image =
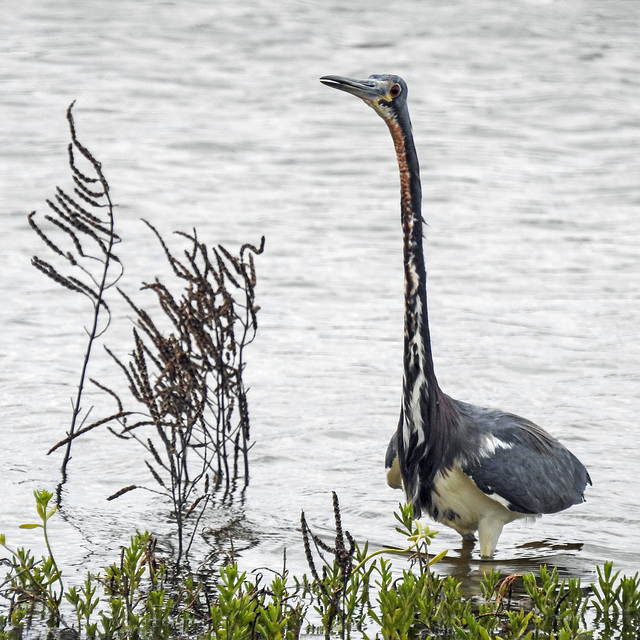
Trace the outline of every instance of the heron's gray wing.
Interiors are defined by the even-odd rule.
[[[483,409],[460,403],[466,419],[472,419],[478,438],[477,455],[467,458],[462,465],[463,470],[483,492],[506,504],[511,510],[528,514],[555,513],[583,501],[583,493],[587,483],[591,483],[587,470],[577,458],[559,442],[535,424],[518,416],[498,411]]]

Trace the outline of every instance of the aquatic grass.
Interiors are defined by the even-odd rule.
[[[27,523],[19,526],[23,529],[42,529],[47,555],[43,556],[37,562],[31,551],[23,548],[14,550],[7,545],[5,534],[0,533],[0,546],[10,553],[9,563],[13,571],[9,579],[11,598],[10,616],[19,620],[18,629],[23,619],[31,620],[36,611],[47,620],[48,626],[57,626],[60,621],[60,607],[65,589],[61,572],[54,557],[48,532],[47,523],[57,511],[57,506],[49,506],[53,494],[45,490],[35,490],[34,495],[36,503],[36,511],[40,519],[39,523]],[[0,588],[7,584],[6,579]]]
[[[606,562],[603,566],[597,568],[598,581],[592,586],[593,592],[592,604],[595,609],[595,623],[603,639],[616,638],[621,628],[628,630],[626,635],[619,637],[630,640],[640,637],[640,578],[638,573],[632,576],[620,576],[620,571],[614,571],[613,562]]]
[[[7,578],[0,585],[0,640],[14,640],[41,618],[51,627],[72,629],[88,638],[104,639],[183,638],[214,640],[294,640],[315,635],[331,638],[395,639],[430,638],[437,640],[585,640],[589,638],[635,640],[640,630],[640,582],[637,575],[623,578],[610,563],[598,569],[598,583],[584,588],[576,578],[561,578],[556,570],[542,566],[538,574],[500,576],[498,572],[487,571],[477,598],[464,597],[458,579],[439,575],[409,552],[402,557],[393,548],[390,558],[367,553],[368,544],[359,545],[343,530],[337,497],[333,497],[337,541],[324,550],[323,570],[310,569],[310,574],[290,577],[285,564],[266,581],[264,572],[252,574],[240,569],[234,557],[215,571],[215,578],[199,580],[188,572],[172,577],[156,550],[154,538],[147,532],[133,534],[117,560],[98,574],[88,574],[81,586],[65,588],[48,539],[48,556],[36,563],[28,550],[11,550],[1,534],[0,543],[9,553]],[[26,526],[43,529],[56,510],[49,507],[50,492],[36,492],[36,504],[41,523]],[[530,597],[530,605],[523,607],[510,597],[516,586]],[[303,544],[310,549],[314,536],[308,529]],[[396,515],[402,522],[408,511],[398,511]],[[411,549],[415,542],[408,537],[406,549]],[[63,598],[72,611],[63,610]],[[596,617],[591,629],[586,622]]]

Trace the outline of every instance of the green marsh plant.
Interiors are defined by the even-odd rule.
[[[7,545],[5,534],[0,533],[0,544],[10,555],[10,564],[13,568],[13,573],[2,585],[3,587],[9,583],[8,591],[10,604],[10,616],[12,620],[30,619],[37,610],[50,626],[57,626],[60,621],[60,606],[64,592],[62,574],[54,558],[47,527],[49,519],[57,512],[57,507],[49,505],[54,494],[45,490],[35,490],[34,494],[37,513],[41,522],[19,525],[23,529],[41,529],[47,552],[40,560],[36,560],[29,550],[22,548],[13,549]]]
[[[396,513],[407,540],[403,558],[411,564],[398,567],[389,558],[400,558],[398,548],[392,548],[388,557],[378,551],[369,554],[367,543],[360,547],[344,529],[336,496],[333,503],[337,538],[330,544],[318,541],[303,517],[304,545],[314,564],[308,575],[290,577],[285,565],[267,581],[264,573],[250,574],[240,568],[233,557],[217,571],[217,580],[198,581],[188,573],[170,580],[164,563],[156,554],[154,538],[148,533],[136,533],[121,551],[119,559],[97,574],[88,574],[81,584],[66,589],[54,557],[47,524],[57,511],[49,505],[53,494],[41,490],[35,495],[40,522],[22,527],[42,529],[48,554],[36,561],[28,550],[10,548],[2,534],[0,542],[8,553],[9,574],[0,585],[0,596],[10,606],[0,609],[0,640],[15,640],[40,618],[50,627],[71,628],[87,637],[102,640],[128,640],[184,638],[211,640],[294,640],[315,635],[327,638],[470,640],[637,640],[640,629],[640,582],[637,576],[623,577],[608,563],[598,571],[598,583],[584,588],[576,578],[561,578],[556,570],[541,566],[539,574],[501,576],[493,570],[486,573],[478,599],[463,595],[459,581],[449,576],[439,576],[433,569],[434,558],[423,552],[422,564],[416,554],[415,526],[409,520],[411,513],[404,507]],[[527,606],[510,596],[515,589],[530,598]],[[322,557],[322,569],[318,570],[317,554]]]

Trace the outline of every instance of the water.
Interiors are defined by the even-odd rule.
[[[17,531],[17,524],[32,519],[31,490],[57,485],[60,454],[44,455],[64,433],[84,346],[85,305],[48,282],[28,264],[31,256],[45,251],[26,224],[26,212],[41,210],[56,184],[67,185],[65,108],[74,98],[78,135],[102,162],[116,202],[126,289],[130,292],[163,270],[161,254],[139,218],[149,219],[164,235],[197,227],[200,238],[232,248],[267,237],[266,253],[258,258],[259,339],[247,351],[252,433],[251,483],[244,506],[242,563],[279,568],[286,547],[290,568],[304,570],[298,526],[301,509],[317,532],[332,536],[331,490],[340,496],[345,527],[358,539],[399,545],[391,513],[402,496],[386,487],[382,466],[385,445],[397,422],[401,375],[402,282],[397,171],[386,126],[357,100],[319,85],[318,76],[331,73],[360,77],[390,71],[406,78],[424,185],[431,323],[437,371],[442,388],[454,397],[519,413],[548,428],[584,461],[594,481],[585,504],[537,522],[506,526],[494,565],[509,571],[528,570],[545,561],[591,580],[596,565],[611,558],[625,573],[640,570],[635,544],[640,527],[639,447],[640,169],[640,9],[635,1],[485,1],[323,3],[307,1],[61,3],[27,0],[2,9],[0,190],[3,220],[0,396],[3,406],[0,528],[14,545],[38,546],[37,532]],[[158,518],[159,502],[141,491],[110,504],[103,499],[122,486],[147,481],[142,458],[105,433],[95,432],[75,445],[64,518],[56,522],[53,535],[66,566],[100,568],[136,527],[167,528]],[[474,581],[485,566],[462,550],[457,534],[443,529],[434,546],[451,550],[441,569]],[[106,341],[122,354],[130,349],[127,311],[113,300],[118,313]],[[93,360],[92,376],[115,384],[119,372],[101,355]],[[94,394],[94,415],[112,408]]]

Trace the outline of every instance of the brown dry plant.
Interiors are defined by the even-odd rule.
[[[32,265],[62,287],[87,297],[94,309],[90,326],[86,327],[87,343],[76,394],[72,404],[71,423],[65,439],[65,452],[61,467],[62,479],[57,492],[57,500],[60,504],[61,490],[67,478],[67,466],[71,456],[71,446],[76,434],[88,415],[89,410],[82,415],[82,401],[92,349],[97,340],[103,335],[109,325],[111,316],[105,297],[106,291],[117,283],[122,275],[122,266],[113,248],[121,241],[114,229],[114,205],[111,200],[109,185],[103,173],[101,164],[77,138],[71,103],[66,115],[70,131],[71,141],[68,146],[68,161],[74,186],[70,190],[57,187],[54,197],[46,200],[50,212],[39,217],[34,210],[27,217],[31,227],[54,255],[52,259],[45,260],[37,256],[32,257]],[[114,262],[117,273],[112,275]]]
[[[183,286],[177,294],[158,278],[141,288],[154,293],[164,326],[168,322],[169,330],[163,331],[153,316],[121,291],[135,315],[133,334],[134,349],[126,361],[108,350],[124,374],[134,406],[128,411],[122,410],[125,404],[115,392],[109,391],[117,400],[118,410],[108,421],[110,430],[120,438],[135,440],[147,451],[146,466],[162,492],[170,496],[178,534],[178,564],[184,552],[188,554],[199,521],[210,499],[220,490],[227,496],[246,487],[249,481],[249,461],[250,435],[247,390],[243,377],[245,368],[244,351],[256,336],[258,307],[255,302],[256,275],[253,256],[264,250],[264,237],[258,247],[248,244],[242,246],[237,257],[221,246],[210,250],[195,234],[177,233],[190,244],[180,259],[172,253],[156,229],[146,222],[156,236],[175,275]],[[111,497],[116,497],[135,487],[128,487]]]

